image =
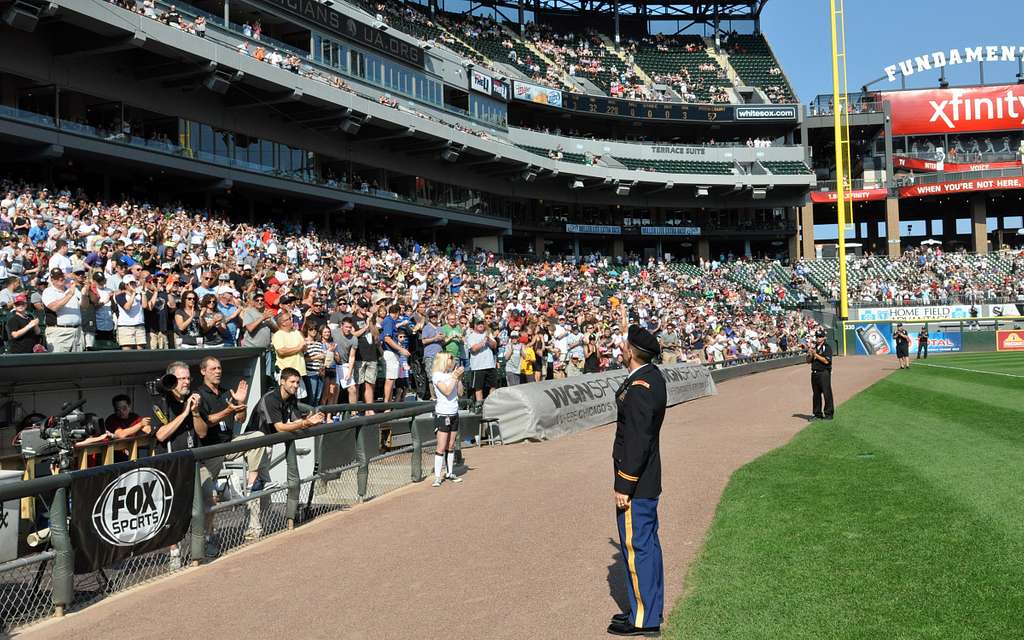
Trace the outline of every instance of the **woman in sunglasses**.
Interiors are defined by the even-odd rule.
[[[193,290],[186,290],[180,307],[174,312],[174,330],[177,348],[184,349],[195,349],[203,346],[203,338],[200,326],[199,315],[198,295]]]
[[[202,335],[204,347],[222,347],[224,342],[222,332],[224,329],[224,316],[217,309],[217,297],[213,294],[206,294],[200,300],[199,323]]]

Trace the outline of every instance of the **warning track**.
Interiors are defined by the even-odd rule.
[[[464,483],[433,488],[426,481],[339,514],[323,518],[203,566],[114,597],[61,620],[34,626],[18,637],[36,640],[78,637],[98,639],[293,638],[441,639],[604,638],[607,622],[625,596],[615,531],[610,455],[613,424],[554,441],[470,450]],[[724,487],[735,468],[784,443],[804,426],[810,403],[807,367],[788,367],[719,384],[719,394],[669,409],[661,439],[664,491],[660,507],[661,537],[666,563],[666,615],[681,593],[686,569],[699,550]],[[837,403],[845,400],[896,368],[891,359],[853,357],[837,360],[833,382]]]

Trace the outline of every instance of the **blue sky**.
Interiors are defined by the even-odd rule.
[[[1018,0],[983,1],[945,0],[846,0],[847,71],[850,92],[883,75],[885,66],[934,51],[978,45],[1016,45],[1024,48],[1024,4]],[[802,101],[807,102],[817,94],[831,92],[829,0],[770,0],[762,15],[762,30],[768,38]],[[1005,62],[985,64],[985,83],[1016,82],[1017,64]],[[946,74],[951,84],[977,84],[979,76],[977,63],[949,67]],[[908,77],[907,87],[934,87],[938,85],[938,72],[926,72]],[[884,79],[871,89],[899,89],[899,79],[891,83]]]

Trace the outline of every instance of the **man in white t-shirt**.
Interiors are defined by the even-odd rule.
[[[50,271],[49,278],[50,285],[43,291],[42,298],[46,323],[45,337],[48,350],[54,353],[83,351],[85,347],[81,324],[81,291],[73,284],[69,282],[63,271],[58,268]]]
[[[49,260],[48,265],[49,270],[59,269],[65,274],[71,273],[73,265],[68,253],[67,241],[61,240],[56,242],[56,250]]]

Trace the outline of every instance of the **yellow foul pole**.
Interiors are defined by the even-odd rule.
[[[840,71],[840,58],[845,71],[845,33],[842,34],[843,47],[841,52],[839,45],[839,31],[842,27],[843,13],[843,0],[839,0],[839,8],[837,12],[837,0],[830,0],[833,88],[833,109],[837,191],[839,273],[840,271],[840,315],[842,331],[842,352],[846,356],[846,322],[848,318],[848,307],[845,238],[847,218],[853,217],[847,214],[852,203],[847,192],[852,185],[848,178],[849,167],[847,162],[849,141],[841,121],[848,111],[848,98],[844,87],[841,92]]]

